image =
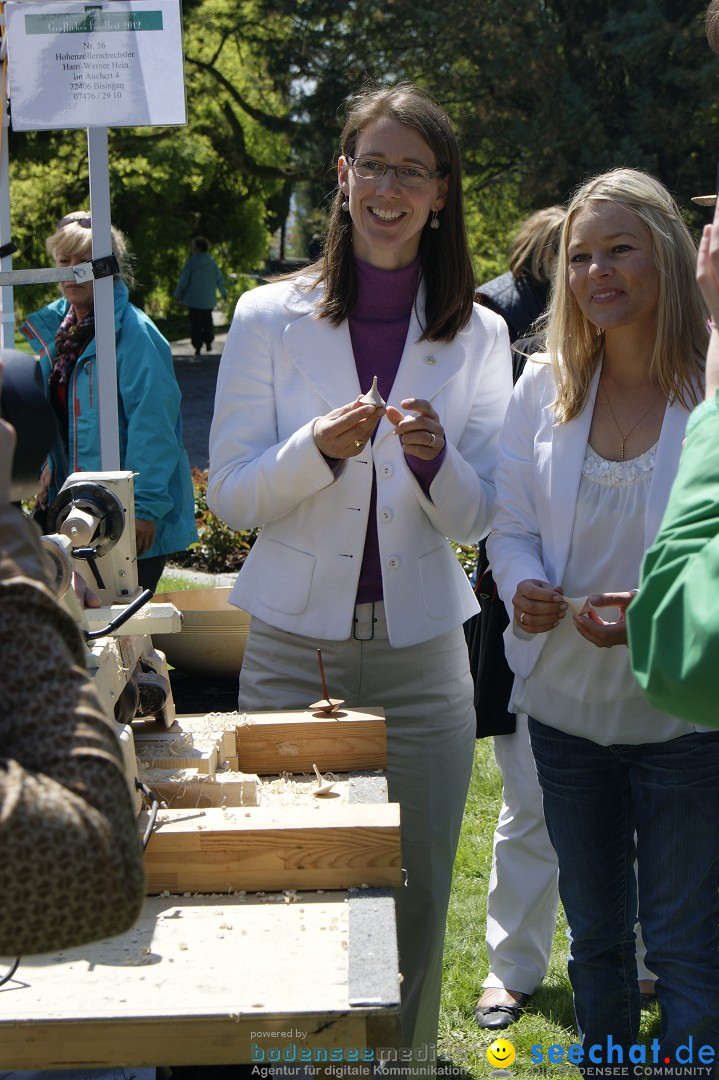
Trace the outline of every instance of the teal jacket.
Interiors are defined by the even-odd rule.
[[[719,404],[716,399],[703,403],[691,414],[678,471],[660,530],[644,558],[639,592],[626,611],[631,660],[636,677],[652,705],[698,725],[719,728],[719,706],[717,702],[717,677],[719,663]]]
[[[120,468],[136,472],[134,484],[135,516],[156,523],[156,539],[144,558],[185,550],[197,537],[194,512],[194,495],[188,458],[182,442],[181,396],[174,372],[170,346],[150,319],[129,301],[127,286],[119,279],[114,286],[120,456]],[[68,390],[68,453],[59,440],[50,453],[51,479],[49,497],[52,501],[70,472],[101,470],[98,415],[96,357],[96,344],[94,336],[76,363]],[[20,329],[38,353],[46,389],[55,353],[55,335],[69,307],[64,297],[30,315]]]
[[[227,295],[222,274],[214,259],[206,252],[199,252],[190,256],[183,267],[173,298],[191,308],[204,309],[211,309],[215,306],[218,289],[223,299]]]

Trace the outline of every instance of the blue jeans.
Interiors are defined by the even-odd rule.
[[[677,1068],[676,1049],[693,1037],[693,1065],[709,1064],[696,1056],[700,1046],[709,1045],[719,1059],[719,732],[689,734],[667,742],[604,746],[550,727],[530,717],[529,726],[549,834],[559,861],[559,889],[571,935],[569,971],[582,1046],[606,1045],[609,1037],[624,1048],[624,1065],[628,1064],[627,1050],[638,1038],[640,1008],[633,928],[637,918],[637,882],[633,868],[636,842],[641,923],[647,951],[646,964],[656,974],[662,1021],[658,1076],[665,1058],[670,1059],[667,1069]]]

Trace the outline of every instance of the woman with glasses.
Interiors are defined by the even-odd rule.
[[[383,707],[387,720],[389,798],[401,804],[402,858],[408,882],[396,895],[405,1045],[431,1057],[436,1043],[444,928],[451,873],[472,763],[475,728],[472,685],[462,624],[477,609],[470,585],[445,536],[471,543],[488,531],[494,495],[493,477],[498,435],[512,386],[507,328],[497,316],[473,305],[473,277],[465,235],[459,153],[449,120],[430,98],[412,86],[365,91],[351,102],[340,145],[338,183],[322,260],[305,273],[246,293],[238,303],[220,367],[210,445],[209,506],[234,529],[264,526],[235,584],[231,600],[253,616],[240,678],[239,705],[243,711],[306,707],[319,698],[317,652],[321,648],[329,692],[348,706]],[[365,401],[376,379],[377,396]]]
[[[120,453],[121,469],[133,470],[138,581],[143,588],[155,589],[169,554],[186,549],[197,537],[194,514],[194,497],[188,458],[183,445],[180,411],[181,396],[174,371],[170,346],[150,319],[130,302],[127,282],[133,284],[126,238],[113,226],[112,247],[120,268],[114,283],[114,295]],[[93,280],[85,282],[65,281],[60,284],[61,298],[29,316],[21,330],[39,354],[48,396],[58,417],[59,438],[50,455],[38,501],[40,512],[50,504],[71,472],[100,469],[100,455]],[[69,267],[90,260],[92,253],[91,219],[85,210],[63,217],[45,244],[57,267]]]

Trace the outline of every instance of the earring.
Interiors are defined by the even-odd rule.
[[[342,211],[347,212],[349,212],[350,208],[347,198],[346,198],[341,202],[341,207]]]
[[[438,213],[436,211],[432,211],[432,217],[430,223],[430,227],[432,230],[436,230],[440,228],[440,221],[438,217]]]

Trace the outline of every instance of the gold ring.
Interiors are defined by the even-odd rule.
[[[430,433],[430,441],[429,446],[432,447],[434,446],[436,441],[436,436],[434,432]]]
[[[520,623],[521,625],[525,625],[525,620],[526,612],[522,611],[520,618]]]
[[[363,447],[365,445],[363,441],[356,439],[355,438],[354,443],[355,445],[358,449]]]

